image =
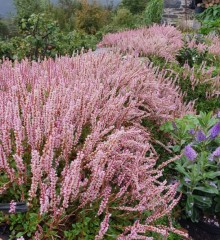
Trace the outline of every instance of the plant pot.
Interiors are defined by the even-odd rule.
[[[5,224],[0,224],[0,239],[4,240],[8,240],[10,235],[9,225]]]
[[[186,229],[187,229],[188,232],[190,237],[192,237],[193,240],[220,240],[220,227],[218,224],[216,225],[213,224],[211,220],[210,219],[210,223],[209,223],[202,221],[195,223],[188,219],[181,219],[179,222],[182,227]]]
[[[202,13],[205,9],[205,8],[198,6],[200,7],[196,6],[198,7],[195,7],[195,13],[198,14]]]
[[[189,5],[189,9],[195,9],[196,7],[195,0],[192,0],[190,4]]]

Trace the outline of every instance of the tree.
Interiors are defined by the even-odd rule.
[[[112,24],[116,27],[121,28],[130,28],[134,26],[135,20],[135,16],[126,8],[119,8],[117,11],[116,15],[113,18]]]
[[[9,31],[8,27],[1,18],[0,16],[0,38],[3,38],[7,36],[8,34],[9,36]]]
[[[128,9],[129,9],[132,14],[137,14],[143,12],[145,10],[146,6],[149,1],[150,0],[122,0],[122,6]]]
[[[106,24],[107,24],[109,15],[109,11],[104,9],[102,6],[98,5],[95,1],[91,4],[89,4],[87,0],[81,1],[82,3],[82,8],[76,12],[76,26],[79,30],[83,30],[85,32],[89,34],[94,34],[99,30]]]
[[[35,13],[39,13],[43,11],[49,4],[50,6],[50,1],[48,0],[40,0],[36,1],[30,0],[14,0],[14,4],[16,8],[17,14],[17,16],[19,20],[23,18],[29,19],[27,18],[29,18],[31,14]]]
[[[63,31],[67,32],[72,31],[75,29],[75,17],[77,10],[80,10],[81,8],[81,4],[79,1],[75,0],[59,0],[57,5],[54,5],[52,9],[53,10],[49,12],[52,13],[53,17],[53,18],[57,20],[59,25],[62,30]]]

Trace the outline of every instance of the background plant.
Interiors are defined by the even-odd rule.
[[[157,0],[159,1],[153,0],[151,0],[147,5],[143,15],[144,15],[144,23],[147,25],[152,25],[154,23],[160,23],[161,21],[163,12],[164,4],[163,0]]]
[[[83,32],[78,31],[74,31],[67,33],[62,32],[56,22],[49,18],[44,14],[33,14],[27,19],[21,19],[20,32],[21,36],[17,36],[12,38],[7,41],[0,41],[0,58],[8,58],[12,60],[21,60],[25,58],[32,60],[44,59],[46,57],[51,57],[53,58],[57,55],[73,55],[77,51],[81,51],[82,47],[86,50],[91,49],[95,49],[100,36],[96,35],[89,35]]]

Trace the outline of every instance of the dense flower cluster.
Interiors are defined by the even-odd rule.
[[[215,55],[220,56],[220,38],[216,36],[212,38],[212,42],[208,49],[210,53],[214,54]]]
[[[217,123],[211,128],[209,132],[210,132],[210,137],[213,139],[219,135],[220,133],[220,122]]]
[[[191,49],[195,48],[199,51],[197,52],[202,52],[207,50],[208,48],[208,46],[206,44],[199,41],[198,40],[196,36],[190,36],[192,35],[188,36],[186,34],[185,39],[186,46],[189,48],[193,48]]]
[[[141,213],[146,210],[153,213],[145,221],[144,225],[138,222],[133,226],[128,227],[131,235],[136,236],[146,231],[151,230],[167,235],[168,230],[151,226],[153,221],[170,212],[173,207],[179,200],[175,198],[177,184],[171,185],[157,181],[162,175],[163,167],[155,168],[157,154],[149,142],[150,138],[148,133],[140,125],[141,117],[148,117],[154,119],[158,122],[184,115],[187,111],[192,110],[191,105],[185,106],[182,102],[182,97],[176,88],[150,65],[145,65],[133,57],[121,58],[120,54],[108,53],[94,55],[87,53],[73,58],[63,57],[55,60],[49,59],[40,63],[24,61],[17,63],[6,61],[0,66],[0,172],[9,180],[1,187],[1,192],[6,194],[12,183],[24,186],[28,193],[28,199],[23,199],[25,192],[21,197],[22,201],[27,200],[30,207],[38,202],[40,214],[51,214],[55,225],[61,221],[63,215],[70,206],[76,211],[100,200],[100,207],[97,212],[98,215],[105,214],[104,219],[96,239],[101,239],[108,229],[111,211],[116,210]],[[112,202],[118,202],[117,206],[109,210]],[[36,239],[41,235],[40,231],[36,233]]]
[[[170,61],[174,61],[175,57],[178,52],[183,46],[182,36],[181,32],[176,29],[176,28],[172,26],[158,25],[154,25],[148,28],[143,28],[135,30],[130,30],[122,32],[117,33],[113,33],[107,34],[99,44],[98,47],[113,47],[119,50],[124,53],[136,54],[140,56],[147,56],[151,55],[158,56]]]
[[[186,34],[185,38],[185,42],[186,40],[187,47],[191,48],[195,48],[199,51],[197,52],[202,52],[207,51],[212,54],[218,56],[220,56],[220,41],[219,37],[214,35],[215,36],[209,35],[205,37],[205,36],[192,35],[188,36]]]
[[[193,92],[194,91],[196,87],[202,84],[206,84],[207,85],[206,94],[206,98],[209,99],[215,97],[219,97],[220,95],[220,74],[214,75],[216,74],[212,74],[215,72],[215,67],[209,67],[206,62],[203,62],[198,68],[192,67],[190,67],[188,63],[185,63],[183,67],[183,73],[182,75],[184,79],[189,79],[192,87]]]
[[[190,144],[188,145],[184,148],[184,154],[189,160],[194,161],[196,158],[198,154],[196,152],[191,146]]]

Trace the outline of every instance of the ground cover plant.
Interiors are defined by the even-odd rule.
[[[166,77],[150,65],[147,66],[132,56],[123,59],[120,54],[109,53],[97,54],[88,53],[71,58],[65,57],[46,60],[40,63],[24,61],[16,64],[5,60],[0,67],[0,105],[2,114],[0,118],[1,188],[2,201],[12,202],[10,212],[14,213],[16,208],[15,202],[28,202],[29,211],[25,214],[1,215],[1,221],[10,223],[11,231],[11,238],[18,237],[41,239],[65,238],[83,237],[82,227],[92,221],[95,225],[86,239],[102,239],[105,235],[106,239],[134,239],[146,237],[149,231],[154,231],[166,237],[170,231],[182,234],[171,226],[164,226],[153,224],[157,219],[170,213],[179,200],[180,195],[176,195],[176,190],[178,183],[168,184],[166,180],[160,180],[165,165],[177,158],[169,160],[156,167],[158,156],[151,144],[149,132],[140,125],[142,117],[148,117],[159,124],[175,117],[180,117],[187,113],[193,112],[192,106],[183,104],[181,93]],[[126,217],[127,221],[122,220]]]

